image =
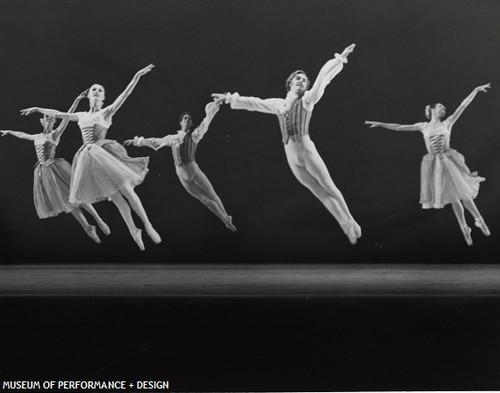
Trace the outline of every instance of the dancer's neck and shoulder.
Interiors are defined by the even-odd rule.
[[[438,103],[433,105],[429,112],[429,105],[426,109],[426,114],[428,118],[430,118],[428,122],[424,122],[422,128],[422,132],[425,137],[437,135],[443,135],[450,134],[453,123],[453,116],[445,118],[446,113],[446,109],[443,104]]]
[[[35,146],[41,145],[47,143],[54,145],[58,145],[60,139],[59,138],[55,132],[55,130],[52,130],[47,132],[35,134],[33,136],[34,138],[34,142]]]
[[[90,88],[88,92],[87,97],[89,100],[90,109],[88,111],[76,112],[78,124],[81,128],[86,128],[91,126],[98,125],[107,129],[111,126],[113,116],[116,112],[116,101],[112,104],[106,107],[103,106],[105,95],[104,87],[95,83]]]

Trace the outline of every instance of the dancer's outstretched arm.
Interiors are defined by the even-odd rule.
[[[192,134],[192,138],[195,143],[199,143],[199,142],[203,137],[208,130],[209,126],[215,115],[220,109],[220,105],[215,102],[210,102],[212,103],[207,104],[205,108],[206,116],[198,127],[194,130]]]
[[[64,132],[67,127],[69,123],[69,119],[63,119],[59,126],[54,130],[53,137],[54,140],[58,140]],[[86,89],[86,90],[79,94],[77,98],[74,101],[67,113],[74,113],[79,103],[83,98],[87,97],[88,89]]]
[[[20,111],[22,116],[23,115],[29,115],[33,113],[37,112],[60,119],[71,121],[78,121],[78,116],[74,113],[61,112],[56,110],[44,108],[36,107],[30,107],[32,108],[27,108]]]
[[[472,101],[474,99],[478,92],[487,92],[487,91],[491,86],[490,82],[489,84],[482,85],[475,88],[469,95],[459,106],[453,114],[447,119],[451,127],[452,124],[453,125],[467,107]]]
[[[105,109],[107,112],[108,116],[113,116],[116,112],[122,105],[131,93],[136,86],[142,76],[146,74],[151,71],[154,66],[155,65],[151,64],[146,67],[138,71],[134,76],[129,84],[126,88],[117,98],[114,102]]]
[[[0,130],[1,136],[4,136],[9,134],[18,138],[27,140],[34,141],[36,136],[41,134],[29,134],[22,132],[18,131],[6,130]]]
[[[272,114],[276,114],[280,104],[283,101],[275,98],[263,99],[255,97],[249,97],[241,96],[237,93],[226,93],[222,94],[218,93],[215,93],[211,95],[213,97],[216,104],[230,104],[231,109],[244,109],[250,111],[256,111],[264,113]]]
[[[412,125],[404,125],[393,123],[387,123],[372,121],[365,121],[365,124],[370,125],[370,128],[378,127],[382,127],[388,129],[398,131],[422,131],[424,126],[424,123],[420,122]]]
[[[343,52],[340,56],[337,52],[335,58],[330,60],[323,66],[318,75],[312,88],[304,94],[304,100],[308,110],[312,110],[313,106],[320,100],[326,87],[337,74],[343,69],[343,65],[347,62],[348,55],[353,52],[356,44],[352,44],[343,50]]]
[[[174,134],[172,135],[168,135],[162,138],[147,138],[135,136],[133,139],[126,140],[122,143],[125,145],[131,145],[139,147],[148,147],[153,149],[158,150],[163,147],[168,146],[173,147],[171,146],[176,146],[182,142],[182,136],[178,134]]]

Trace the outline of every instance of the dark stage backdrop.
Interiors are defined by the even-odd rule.
[[[136,135],[160,136],[177,131],[179,113],[189,109],[199,122],[211,93],[228,91],[263,97],[284,97],[284,81],[291,71],[301,67],[314,79],[323,64],[351,43],[358,44],[342,72],[334,79],[315,108],[310,135],[365,233],[357,246],[351,246],[334,220],[310,192],[297,182],[287,166],[277,121],[273,116],[221,108],[197,151],[197,162],[211,180],[239,230],[236,234],[227,231],[218,219],[182,188],[175,174],[170,150],[127,149],[132,156],[150,155],[150,171],[143,184],[136,189],[164,242],[154,246],[145,236],[146,252],[138,251],[115,207],[107,201],[94,205],[113,231],[99,246],[93,243],[69,214],[39,221],[32,200],[33,169],[36,159],[32,143],[8,136],[0,139],[0,233],[3,264],[88,263],[143,263],[240,262],[397,263],[413,262],[448,263],[493,262],[498,256],[499,193],[500,3],[495,0],[344,0],[90,1],[26,1],[0,0],[0,128],[40,133],[39,116],[19,117],[19,110],[33,105],[66,110],[78,94],[95,82],[106,86],[107,104],[113,101],[139,69],[153,62],[156,68],[144,77],[114,119],[108,136],[121,142]],[[281,391],[498,389],[499,327],[498,298],[249,298],[10,298],[0,298],[0,379],[170,379],[172,391]],[[420,133],[399,133],[363,126],[365,120],[410,123],[424,121],[424,106],[442,101],[452,112],[475,86],[491,82],[493,88],[486,94],[480,93],[453,128],[452,146],[465,155],[467,164],[486,178],[476,202],[493,232],[489,239],[473,228],[474,247],[466,247],[452,211],[422,211],[419,206],[419,166],[426,149]],[[82,142],[77,125],[69,125],[57,153],[70,161]]]
[[[8,136],[0,139],[2,248],[5,262],[198,262],[208,260],[227,262],[312,262],[401,261],[459,262],[500,255],[495,238],[499,219],[499,125],[500,7],[497,1],[395,1],[117,1],[0,1],[0,82],[2,94],[1,128],[41,133],[38,114],[20,118],[19,109],[37,106],[66,110],[79,93],[95,82],[105,85],[108,105],[118,96],[138,70],[152,62],[156,68],[144,77],[113,120],[108,136],[121,142],[136,135],[160,136],[177,131],[179,113],[189,109],[199,123],[211,93],[228,91],[263,97],[285,97],[284,81],[291,71],[301,67],[314,79],[324,63],[353,42],[358,45],[342,72],[331,82],[314,111],[310,129],[311,136],[364,234],[358,245],[352,247],[321,203],[295,179],[287,165],[276,116],[222,108],[198,148],[197,161],[212,182],[239,231],[232,234],[205,206],[187,194],[176,177],[170,147],[156,152],[146,148],[128,147],[130,156],[150,156],[150,170],[143,184],[135,188],[164,242],[156,246],[144,235],[147,251],[140,253],[111,201],[94,205],[113,231],[99,246],[91,241],[70,214],[39,221],[32,200],[33,166],[37,160],[32,143]],[[474,248],[467,248],[450,206],[441,211],[421,211],[419,204],[419,167],[425,148],[421,133],[400,133],[363,126],[364,119],[410,124],[424,120],[424,106],[441,101],[452,112],[475,87],[491,81],[492,90],[479,94],[454,127],[451,145],[465,156],[470,168],[486,178],[476,202],[494,234],[489,240],[473,227]],[[82,142],[78,125],[70,124],[57,150],[58,156],[70,161]],[[83,100],[78,110],[88,110],[88,100]]]

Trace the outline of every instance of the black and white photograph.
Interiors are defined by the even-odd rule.
[[[491,0],[0,0],[0,230],[2,253],[0,273],[0,391],[187,391],[211,392],[500,390],[500,227],[500,2]]]

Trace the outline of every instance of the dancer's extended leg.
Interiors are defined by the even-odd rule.
[[[352,216],[350,212],[343,196],[339,189],[335,185],[324,162],[318,152],[314,149],[309,149],[304,155],[304,164],[305,168],[309,173],[318,183],[323,189],[327,193],[336,200],[339,206],[347,218],[355,223],[355,229],[357,237],[361,237],[361,229]]]
[[[215,202],[221,211],[226,215],[228,215],[223,205],[221,200],[215,191],[211,183],[205,174],[201,170],[199,167],[195,167],[195,175],[194,180],[195,184],[199,186],[211,200]]]
[[[468,200],[463,200],[462,202],[465,207],[473,216],[475,220],[475,226],[481,229],[481,230],[485,236],[490,236],[490,233],[491,234],[489,229],[472,199],[466,199]]]
[[[186,180],[179,176],[181,183],[184,187],[192,196],[196,198],[207,207],[231,230],[235,231],[236,229],[232,224],[231,217],[229,216],[220,209],[217,203],[210,198],[203,189],[196,184],[194,180],[190,181]]]
[[[215,203],[220,211],[222,212],[225,218],[221,218],[226,225],[229,230],[235,231],[238,229],[233,225],[231,216],[229,216],[224,207],[221,200],[215,191],[211,183],[205,174],[201,170],[197,165],[194,168],[194,176],[193,181],[204,193],[207,198]]]
[[[334,217],[337,221],[349,239],[352,245],[357,242],[357,238],[353,222],[344,212],[337,200],[331,196],[305,168],[294,163],[289,160],[289,164],[292,171],[299,182],[309,189],[323,204]]]
[[[97,234],[96,231],[95,227],[89,224],[80,208],[77,208],[70,212],[73,215],[83,228],[89,237],[93,239],[96,243],[101,243],[100,239]]]
[[[126,197],[132,208],[140,218],[144,224],[146,232],[151,239],[157,244],[161,242],[161,238],[160,236],[153,227],[138,196],[130,185],[128,185],[123,188],[119,191]]]
[[[82,207],[95,219],[102,231],[105,235],[109,235],[110,234],[110,230],[107,224],[103,221],[94,208],[91,204],[83,204]]]
[[[466,222],[464,213],[464,209],[461,202],[457,201],[452,203],[453,210],[458,221],[466,242],[468,246],[471,246],[473,243],[471,236],[471,230],[468,226]]]
[[[129,205],[120,192],[116,192],[118,193],[113,194],[110,198],[117,207],[125,222],[132,236],[139,247],[143,252],[145,248],[142,239],[142,231],[138,228],[136,226],[133,220],[130,207]]]

